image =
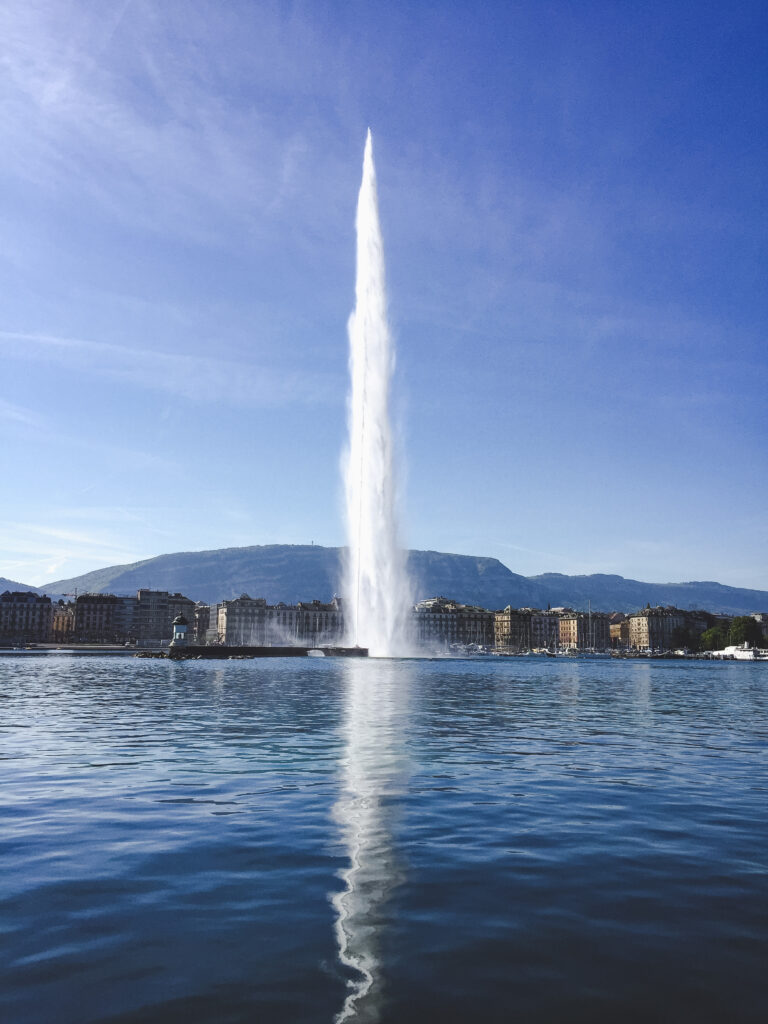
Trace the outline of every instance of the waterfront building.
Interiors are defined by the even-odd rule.
[[[74,608],[74,638],[79,642],[108,643],[124,642],[129,638],[134,625],[134,612],[133,603],[135,599],[117,596],[112,594],[81,594],[76,597]]]
[[[675,608],[658,606],[654,608],[647,607],[629,617],[629,648],[635,650],[643,650],[660,651],[673,649],[678,633],[684,630],[686,618],[683,612]]]
[[[215,603],[208,606],[207,616],[201,609],[195,615],[199,615],[198,638],[198,643],[203,643],[207,645],[212,645],[224,643],[224,639],[219,630],[219,611],[221,607],[221,603]],[[199,632],[205,623],[204,633]]]
[[[158,591],[147,588],[137,590],[137,596],[133,599],[135,620],[133,635],[140,643],[169,641],[173,633],[172,622],[179,615],[183,615],[189,624],[195,623],[196,605],[195,601],[177,592],[172,594],[166,591]]]
[[[266,614],[267,604],[264,598],[252,598],[247,594],[242,594],[239,598],[223,601],[218,607],[218,634],[227,646],[262,646],[266,644]]]
[[[206,643],[206,637],[210,624],[210,606],[202,602],[195,603],[194,615],[190,623],[191,629],[195,643],[202,644]]]
[[[610,621],[609,627],[610,635],[611,648],[615,650],[625,650],[629,648],[629,621],[623,614],[622,617],[616,621]],[[613,615],[610,619],[613,620]]]
[[[530,647],[534,650],[555,650],[559,642],[559,620],[561,611],[549,609],[545,611],[537,609],[532,609],[530,623]]]
[[[141,644],[156,643],[171,639],[173,618],[182,613],[189,621],[194,621],[195,603],[182,595],[142,588],[133,596],[106,594],[84,594],[77,597],[75,603],[74,635],[77,640],[95,642],[120,642],[135,641]]]
[[[131,641],[135,639],[137,634],[137,598],[120,594],[116,608],[115,632],[117,639],[124,641]]]
[[[340,643],[344,636],[344,619],[341,599],[335,596],[330,603],[324,603],[318,600],[314,600],[308,603],[300,602],[295,606],[295,610],[285,606],[272,609],[273,617],[273,634],[276,638],[274,642],[279,643],[286,620],[281,620],[281,616],[287,616],[290,629],[290,614],[295,611],[297,641],[302,644],[311,645],[323,643]]]
[[[338,643],[343,639],[344,623],[341,600],[335,597],[329,604],[316,600],[309,602],[300,602],[293,606],[280,603],[274,606],[267,605],[265,598],[252,598],[244,593],[239,598],[221,602],[216,609],[216,641],[238,646],[288,646],[292,645],[309,646]],[[214,612],[211,608],[210,623],[214,622]],[[209,626],[208,635],[212,632]]]
[[[300,644],[300,637],[311,635],[313,621],[304,610],[305,606],[300,603],[290,606],[280,601],[272,610],[271,633],[274,643],[279,646],[288,645],[288,646]]]
[[[159,641],[165,639],[170,639],[172,618],[169,608],[169,595],[167,591],[155,591],[148,588],[138,589],[136,600],[135,637],[139,641]]]
[[[50,597],[32,592],[17,592],[5,591],[0,596],[0,641],[15,643],[46,642],[52,639],[53,608]]]
[[[465,605],[442,597],[436,597],[419,602],[414,608],[412,614],[412,626],[414,638],[418,643],[431,646],[447,647],[453,644],[474,644],[489,646],[494,644],[495,628],[495,613],[481,607]]]
[[[65,602],[61,599],[53,606],[52,629],[52,638],[55,643],[67,643],[72,641],[75,636],[75,606],[73,602]]]
[[[668,650],[695,645],[706,629],[720,624],[727,632],[732,618],[703,611],[688,611],[669,606],[664,607],[658,606],[654,608],[647,607],[629,617],[630,629],[629,648],[637,650]]]
[[[559,635],[559,646],[567,650],[609,650],[611,643],[609,614],[600,612],[588,612],[564,611],[559,617],[558,621]]]
[[[494,612],[494,645],[498,649],[514,652],[518,652],[531,649],[532,615],[530,609],[516,609],[508,606],[502,610]]]

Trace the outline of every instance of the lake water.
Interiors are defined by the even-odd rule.
[[[765,1021],[768,1014],[768,664],[486,658],[473,661],[365,661],[323,660],[184,662],[54,656],[0,662],[0,1017],[10,1024],[112,1022],[509,1022]]]

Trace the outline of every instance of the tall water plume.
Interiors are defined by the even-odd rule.
[[[394,348],[387,320],[384,259],[379,217],[371,134],[369,129],[366,141],[356,220],[357,240],[356,305],[349,322],[351,392],[349,403],[349,441],[345,469],[348,552],[345,568],[344,592],[348,642],[369,648],[371,655],[386,656],[406,653],[406,627],[410,598],[405,556],[399,542],[396,510],[397,498],[393,437],[390,415],[390,395],[394,364]]]

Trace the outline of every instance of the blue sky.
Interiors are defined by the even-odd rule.
[[[228,2],[13,0],[0,8],[0,432],[0,575],[35,584],[165,552],[262,543],[343,543],[339,462],[346,431],[347,321],[354,299],[354,214],[366,127],[372,126],[388,269],[390,314],[398,349],[396,401],[404,468],[403,535],[408,546],[499,557],[515,572],[611,572],[652,581],[704,579],[768,589],[768,503],[765,219],[768,7],[761,3],[568,3]]]

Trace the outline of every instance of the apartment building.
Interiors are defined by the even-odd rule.
[[[502,610],[494,613],[494,643],[496,648],[512,652],[519,652],[531,649],[532,625],[532,614],[530,609],[516,609],[508,606]]]
[[[135,598],[106,594],[82,594],[77,596],[74,603],[74,639],[81,642],[104,643],[121,643],[131,638],[135,628]]]
[[[50,597],[32,592],[17,592],[5,591],[0,596],[0,641],[8,643],[48,642],[52,637],[53,610]]]
[[[263,598],[252,598],[246,593],[238,598],[224,601],[210,609],[207,642],[222,642],[228,645],[245,646],[309,646],[339,643],[344,639],[344,621],[341,600],[337,597],[327,604],[320,601],[301,602],[291,606],[282,603],[272,606]],[[212,628],[215,620],[217,628]]]
[[[59,600],[53,607],[52,630],[52,638],[55,643],[64,643],[71,642],[75,636],[75,606],[73,602],[66,602]]]
[[[609,650],[611,644],[609,615],[601,612],[585,612],[565,611],[558,617],[559,643],[560,647],[567,650]]]
[[[495,634],[495,613],[483,608],[465,605],[442,597],[436,597],[419,602],[412,611],[412,632],[417,643],[431,646],[448,647],[452,644],[474,644],[489,646],[494,644]]]
[[[672,634],[685,628],[685,617],[682,611],[671,607],[647,607],[629,617],[629,648],[635,650],[644,650],[659,651],[671,649],[676,641]]]

